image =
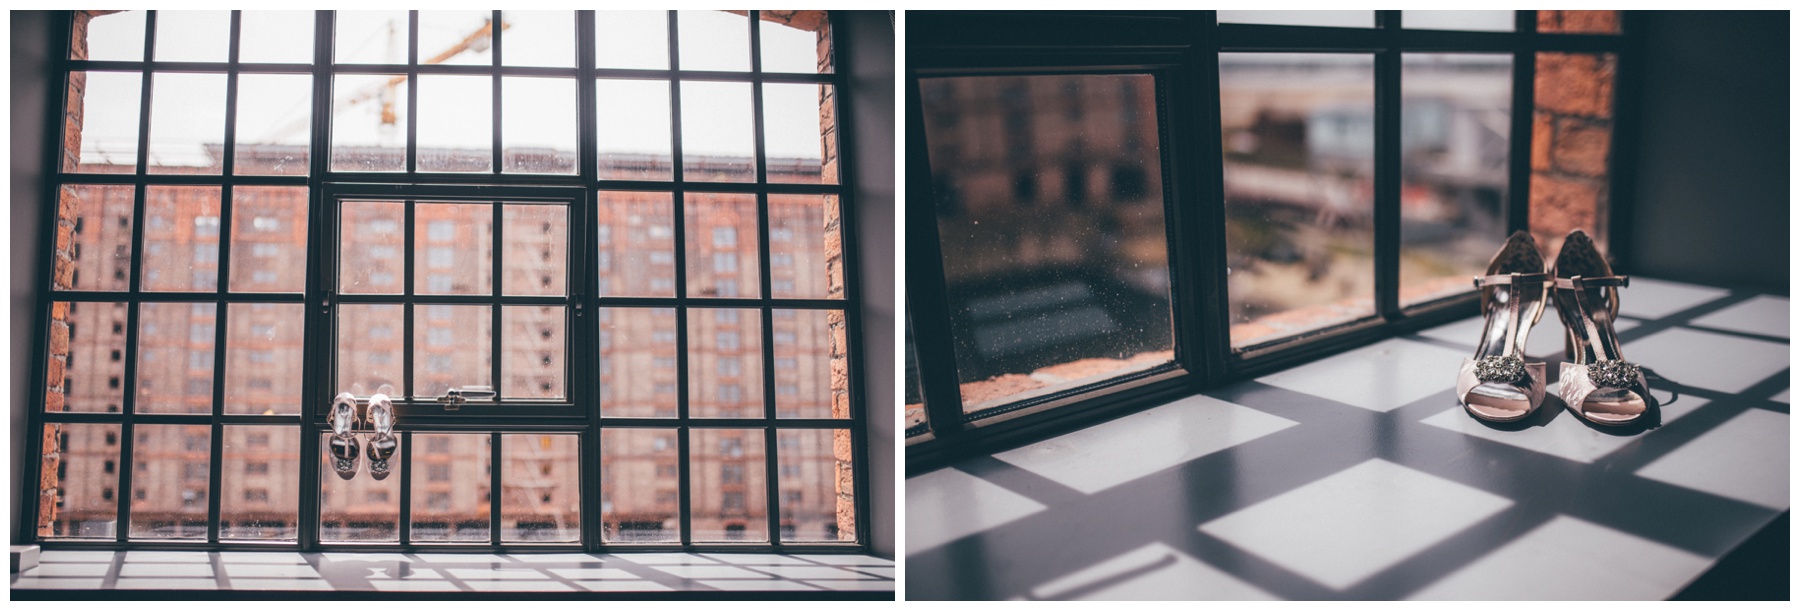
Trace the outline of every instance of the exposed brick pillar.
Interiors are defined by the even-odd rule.
[[[1607,181],[1614,110],[1613,105],[1617,58],[1609,54],[1539,53],[1536,57],[1535,106],[1533,119],[1530,229],[1550,254],[1558,251],[1565,233],[1579,227],[1605,244],[1604,225],[1609,194]],[[1547,19],[1559,22],[1567,18],[1548,15],[1540,11],[1540,23]],[[1596,20],[1591,16],[1577,19]]]

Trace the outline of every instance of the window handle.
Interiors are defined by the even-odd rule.
[[[441,399],[446,411],[456,411],[465,403],[469,401],[494,401],[497,395],[492,386],[467,386],[460,388],[450,388]]]

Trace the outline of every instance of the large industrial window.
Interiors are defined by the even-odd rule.
[[[848,226],[830,15],[822,11],[71,11],[60,169],[51,205],[55,250],[44,320],[44,390],[34,411],[38,539],[47,545],[108,548],[285,546],[290,548],[860,551],[866,547],[863,409],[855,394],[853,268]],[[327,406],[339,392],[393,397],[399,448],[390,478],[374,479],[365,460],[352,479],[340,479],[326,453]]]
[[[951,456],[1026,440],[1417,328],[1474,313],[1472,284],[1509,231],[1526,228],[1550,250],[1574,227],[1602,237],[1626,208],[1608,195],[1621,174],[1611,156],[1620,59],[1629,48],[1618,11],[1222,11],[1179,13],[909,13],[909,337],[917,366],[908,370],[909,469],[927,469]]]

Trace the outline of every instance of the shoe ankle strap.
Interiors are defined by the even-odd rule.
[[[1516,273],[1509,274],[1486,276],[1478,276],[1473,278],[1475,288],[1487,286],[1542,283],[1550,276],[1546,273]]]
[[[1629,276],[1620,276],[1588,277],[1576,276],[1569,278],[1557,278],[1554,284],[1556,289],[1573,290],[1578,290],[1586,288],[1603,287],[1610,287],[1629,288]]]

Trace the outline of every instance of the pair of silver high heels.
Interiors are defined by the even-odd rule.
[[[1618,289],[1628,287],[1629,277],[1616,276],[1589,236],[1577,228],[1566,237],[1553,267],[1547,267],[1530,233],[1515,231],[1492,261],[1485,276],[1475,278],[1486,322],[1475,356],[1464,361],[1457,377],[1457,399],[1471,416],[1491,422],[1513,422],[1529,417],[1542,401],[1546,382],[1545,364],[1523,359],[1527,333],[1540,318],[1547,301],[1553,299],[1565,330],[1565,361],[1561,366],[1559,395],[1573,414],[1595,424],[1615,426],[1637,422],[1654,402],[1640,367],[1624,360],[1613,323],[1619,310]]]
[[[332,430],[328,443],[333,469],[343,480],[353,479],[358,469],[363,447],[357,435],[363,418],[359,417],[357,400],[350,392],[343,392],[334,399],[330,415]],[[398,439],[393,433],[394,415],[391,399],[386,394],[376,393],[369,398],[366,418],[373,432],[366,445],[370,476],[377,480],[384,480],[390,473],[390,459],[397,453]]]

